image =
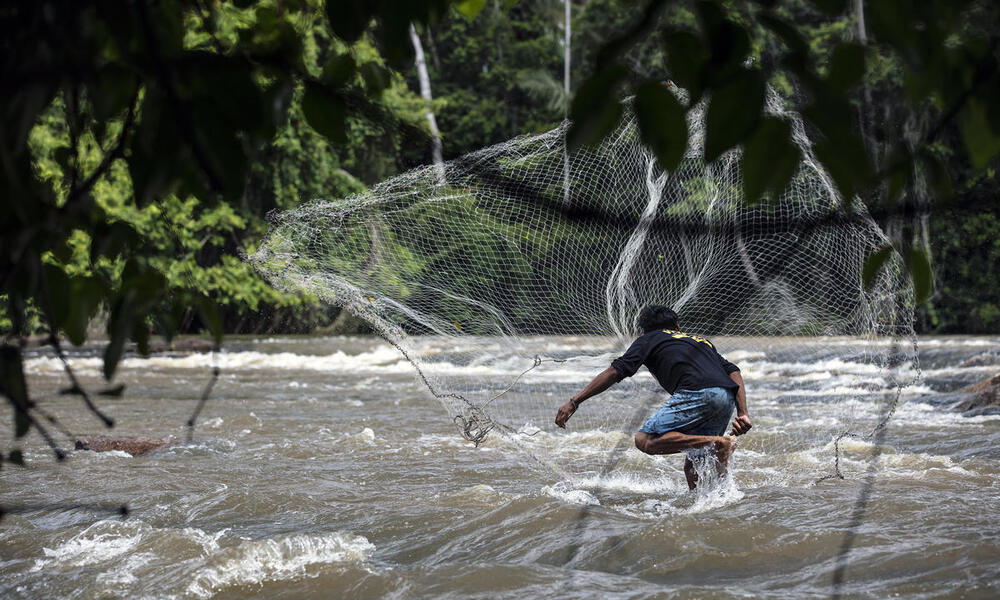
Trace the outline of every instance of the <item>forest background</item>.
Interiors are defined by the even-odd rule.
[[[223,77],[196,93],[215,96],[220,112],[240,112],[242,94],[259,104],[262,93],[285,105],[274,125],[250,132],[263,141],[256,152],[244,152],[239,140],[210,147],[223,172],[239,173],[238,193],[213,202],[192,183],[156,188],[157,172],[149,172],[133,155],[156,158],[157,131],[144,146],[140,127],[128,156],[105,143],[140,114],[158,110],[145,89],[130,90],[123,78],[100,82],[121,87],[118,112],[106,130],[77,122],[80,113],[116,114],[110,107],[84,106],[86,98],[63,89],[38,113],[27,134],[34,179],[48,186],[57,206],[71,206],[80,174],[99,171],[87,191],[105,221],[66,233],[66,242],[41,258],[49,277],[64,278],[76,304],[56,299],[50,310],[61,317],[72,340],[116,328],[115,307],[101,303],[107,293],[88,292],[88,282],[101,280],[107,290],[131,281],[137,298],[151,289],[147,308],[126,327],[141,346],[150,333],[273,333],[352,332],[364,327],[310,296],[287,294],[269,287],[239,256],[253,251],[267,229],[267,212],[290,209],[308,200],[347,197],[408,169],[431,162],[433,142],[413,56],[400,53],[402,25],[362,21],[345,36],[337,10],[350,10],[351,4],[274,1],[179,3],[174,27],[186,49],[225,57],[242,45],[277,49],[292,42],[253,38],[263,32],[297,40],[296,67],[305,77],[269,86],[268,73],[258,74],[261,89],[249,89]],[[573,92],[600,73],[601,52],[642,16],[643,4],[616,0],[572,0],[571,5],[569,97],[564,90],[565,4],[559,0],[432,3],[414,29],[423,51],[445,161],[516,136],[552,130],[569,113]],[[985,165],[963,153],[961,122],[947,123],[929,150],[949,176],[951,201],[934,202],[937,187],[910,185],[898,205],[872,204],[869,208],[889,235],[927,249],[933,271],[933,291],[919,309],[917,328],[920,333],[1000,333],[1000,296],[997,292],[1000,240],[995,152]],[[894,142],[920,132],[942,110],[931,102],[912,101],[902,57],[875,48],[859,83],[849,91],[853,123],[875,165],[886,160]],[[792,0],[767,8],[798,28],[820,73],[833,75],[840,46],[865,37],[863,2],[845,3],[834,15],[819,2]],[[672,31],[697,29],[705,6],[681,1],[662,9],[621,57],[631,78],[667,80],[675,77],[663,39]],[[753,18],[750,4],[720,3],[728,19],[749,31],[747,55],[752,63],[768,66],[780,60],[779,42]],[[28,299],[20,321],[6,295],[0,325],[5,337],[48,332],[43,307]],[[972,3],[957,27],[963,34],[996,22],[996,8]],[[767,69],[769,83],[796,108],[802,95],[782,69]],[[97,247],[103,245],[143,247],[141,262]],[[348,92],[333,99],[312,81],[336,84]],[[213,137],[211,116],[195,116],[192,124]],[[246,156],[247,164],[226,165],[228,154]],[[609,86],[622,96],[629,92],[627,84]],[[280,59],[259,51],[257,63]],[[384,22],[394,7],[381,7]]]

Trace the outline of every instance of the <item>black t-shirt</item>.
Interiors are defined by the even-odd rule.
[[[645,365],[664,389],[672,394],[678,390],[696,390],[714,387],[736,390],[739,386],[728,375],[740,368],[719,355],[712,344],[706,339],[676,331],[655,330],[638,337],[623,355],[611,362],[618,375],[618,381],[635,374],[641,365]]]

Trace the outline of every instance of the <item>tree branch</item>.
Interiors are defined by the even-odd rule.
[[[101,162],[95,170],[78,188],[72,188],[65,206],[69,206],[89,192],[96,183],[98,179],[106,173],[116,158],[124,157],[124,153],[127,137],[134,123],[140,88],[138,82],[123,123],[122,129],[114,146],[106,152]]]

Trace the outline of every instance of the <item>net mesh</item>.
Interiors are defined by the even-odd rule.
[[[683,331],[708,336],[731,361],[750,364],[758,357],[798,364],[850,353],[851,362],[870,370],[868,379],[851,393],[827,393],[822,399],[837,420],[823,425],[793,425],[803,417],[793,395],[772,403],[769,424],[746,442],[761,451],[789,452],[853,435],[869,436],[886,422],[906,382],[893,367],[913,358],[912,294],[900,262],[894,254],[867,288],[862,281],[866,257],[889,242],[859,202],[844,203],[813,156],[799,120],[771,96],[767,111],[790,122],[803,159],[784,194],[753,206],[743,202],[739,149],[707,165],[702,158],[703,109],[689,111],[690,149],[675,172],[663,172],[640,140],[634,115],[627,101],[620,126],[599,145],[565,155],[566,124],[546,133],[516,138],[445,163],[409,171],[343,200],[318,200],[272,217],[273,228],[249,260],[275,287],[309,292],[362,318],[404,355],[465,436],[477,443],[498,435],[563,473],[591,473],[607,468],[666,394],[648,374],[637,375],[587,403],[571,420],[572,436],[591,436],[585,451],[569,454],[553,451],[567,438],[553,423],[556,409],[634,340],[638,311],[647,304],[665,304],[677,310]],[[753,371],[745,370],[753,412],[763,399],[753,397]]]

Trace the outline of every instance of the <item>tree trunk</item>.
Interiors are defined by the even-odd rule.
[[[444,169],[441,139],[432,107],[432,97],[429,77],[421,41],[412,22],[409,28],[411,40],[415,51],[415,61],[421,90],[421,94],[424,99],[426,108],[426,115],[429,125],[431,135],[432,155],[433,162],[437,168],[440,182],[444,183]]]

